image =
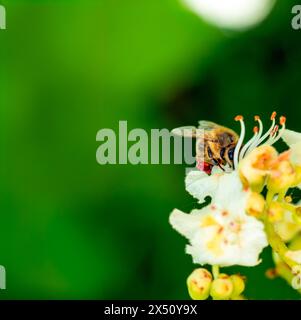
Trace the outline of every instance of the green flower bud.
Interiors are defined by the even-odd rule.
[[[267,181],[267,188],[275,193],[277,193],[285,191],[291,187],[293,187],[296,181],[296,171],[293,165],[287,160],[283,160],[281,159],[274,165],[272,169],[269,177]]]
[[[266,205],[264,197],[260,194],[252,191],[248,198],[245,209],[248,214],[255,217],[260,219],[263,215],[264,210]]]
[[[212,277],[211,273],[207,270],[203,268],[199,268],[195,270],[194,270],[191,274],[187,279],[188,292],[189,292],[190,297],[194,300],[204,300],[208,298],[212,281]]]
[[[242,294],[245,289],[245,283],[243,279],[240,275],[231,275],[230,278],[233,284],[234,289],[233,290],[231,297],[232,298],[236,298]]]
[[[274,223],[280,222],[283,219],[284,215],[284,210],[280,203],[278,202],[273,201],[270,205],[270,206],[268,210],[267,215],[269,222]]]
[[[243,159],[240,161],[239,168],[239,174],[243,184],[246,187],[251,187],[252,190],[259,193],[261,192],[265,184],[266,178],[270,170],[271,163],[276,159],[278,154],[276,150],[272,147],[267,145],[262,145],[255,149]]]
[[[233,283],[231,279],[228,275],[224,274],[220,274],[218,278],[213,281],[211,287],[210,294],[214,300],[226,300],[230,299],[234,289],[234,287]]]

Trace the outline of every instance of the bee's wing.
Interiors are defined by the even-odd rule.
[[[172,134],[178,136],[188,137],[193,138],[197,137],[200,134],[200,130],[193,126],[186,126],[182,127],[176,128],[172,130]]]
[[[200,123],[199,124],[198,129],[200,129],[205,131],[209,131],[221,126],[213,122],[202,120],[198,122]]]

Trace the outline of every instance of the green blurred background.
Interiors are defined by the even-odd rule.
[[[237,129],[232,117],[244,113],[250,128],[254,125],[252,116],[259,113],[266,122],[274,109],[287,116],[289,128],[300,131],[301,103],[301,32],[291,29],[291,8],[297,1],[278,1],[269,17],[258,26],[245,32],[225,31],[206,23],[176,0],[102,0],[28,1],[0,0],[7,10],[7,30],[0,32],[0,142],[1,149],[0,199],[0,264],[5,266],[7,271],[7,290],[0,292],[0,299],[111,299],[188,299],[185,280],[194,267],[190,256],[184,254],[185,240],[168,225],[168,215],[174,207],[187,211],[196,206],[196,202],[184,189],[184,165],[98,165],[95,159],[96,148],[100,145],[95,140],[96,132],[102,128],[118,129],[118,120],[127,120],[129,128],[172,128],[183,125],[196,124],[198,119],[209,119]],[[256,268],[231,268],[230,272],[238,271],[248,276],[246,295],[253,299],[299,299],[298,295],[281,278],[272,281],[265,278],[264,271],[272,265],[271,254],[268,248],[262,256],[264,262]]]

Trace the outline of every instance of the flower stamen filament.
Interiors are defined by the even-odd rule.
[[[273,131],[275,126],[276,120],[275,121],[276,116],[276,112],[273,112],[272,117],[271,115],[272,124],[268,131],[261,137],[260,136],[257,142],[253,147],[252,145],[252,149],[249,151],[251,151],[263,142],[266,138],[270,136],[270,135]]]
[[[237,169],[238,165],[238,161],[239,157],[240,149],[242,145],[245,135],[245,125],[242,116],[236,116],[235,119],[235,121],[239,121],[241,126],[241,131],[239,139],[237,144],[235,148],[234,157],[234,168]]]
[[[253,130],[254,134],[253,136],[248,142],[242,149],[240,153],[240,160],[242,160],[242,159],[245,155],[248,149],[257,139],[257,138],[260,134],[259,130],[260,130],[256,125]]]

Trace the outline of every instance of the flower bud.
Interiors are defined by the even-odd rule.
[[[233,291],[231,297],[232,299],[235,298],[239,297],[243,292],[245,289],[245,283],[243,279],[240,275],[231,275],[230,278],[233,284]]]
[[[284,218],[282,221],[274,223],[274,227],[276,232],[284,242],[287,242],[292,240],[300,230],[300,225],[299,225],[294,221],[291,213],[289,212],[285,212]]]
[[[296,183],[296,172],[294,166],[287,160],[280,160],[274,165],[273,165],[267,184],[268,189],[274,192],[274,193],[278,193],[284,191],[285,191],[291,187]]]
[[[292,269],[292,273],[294,277],[293,278],[291,283],[292,287],[296,290],[300,290],[301,288],[301,266],[299,265],[295,265]]]
[[[224,274],[220,274],[218,278],[214,280],[213,281],[211,287],[210,294],[214,300],[229,300],[233,292],[234,287],[233,283],[231,279],[228,275]]]
[[[270,205],[269,209],[268,210],[267,215],[269,222],[274,223],[279,222],[283,219],[284,215],[284,210],[280,203],[278,202],[273,201]]]
[[[195,270],[194,270],[191,274],[187,279],[188,292],[189,292],[190,297],[194,300],[204,300],[208,298],[212,281],[212,277],[211,273],[207,270],[203,268],[199,268]]]
[[[243,183],[246,187],[250,187],[257,192],[261,192],[264,186],[267,174],[268,174],[271,164],[277,157],[277,151],[272,147],[267,145],[263,145],[255,149],[240,162],[239,168],[239,172],[241,179]]]
[[[297,166],[295,166],[295,179],[293,187],[295,187],[299,186],[300,189],[301,183],[301,166],[299,165]]]
[[[267,269],[265,273],[265,275],[268,279],[272,280],[276,278],[277,278],[278,275],[277,270],[276,268],[269,268],[271,269]],[[278,255],[277,254],[277,258],[274,259],[279,259],[280,259]],[[277,265],[276,261],[275,264]],[[281,260],[277,260],[279,261]]]
[[[252,192],[248,198],[246,205],[246,211],[248,214],[257,218],[260,218],[262,215],[264,211],[265,205],[265,201],[264,197],[260,194],[255,192]]]

